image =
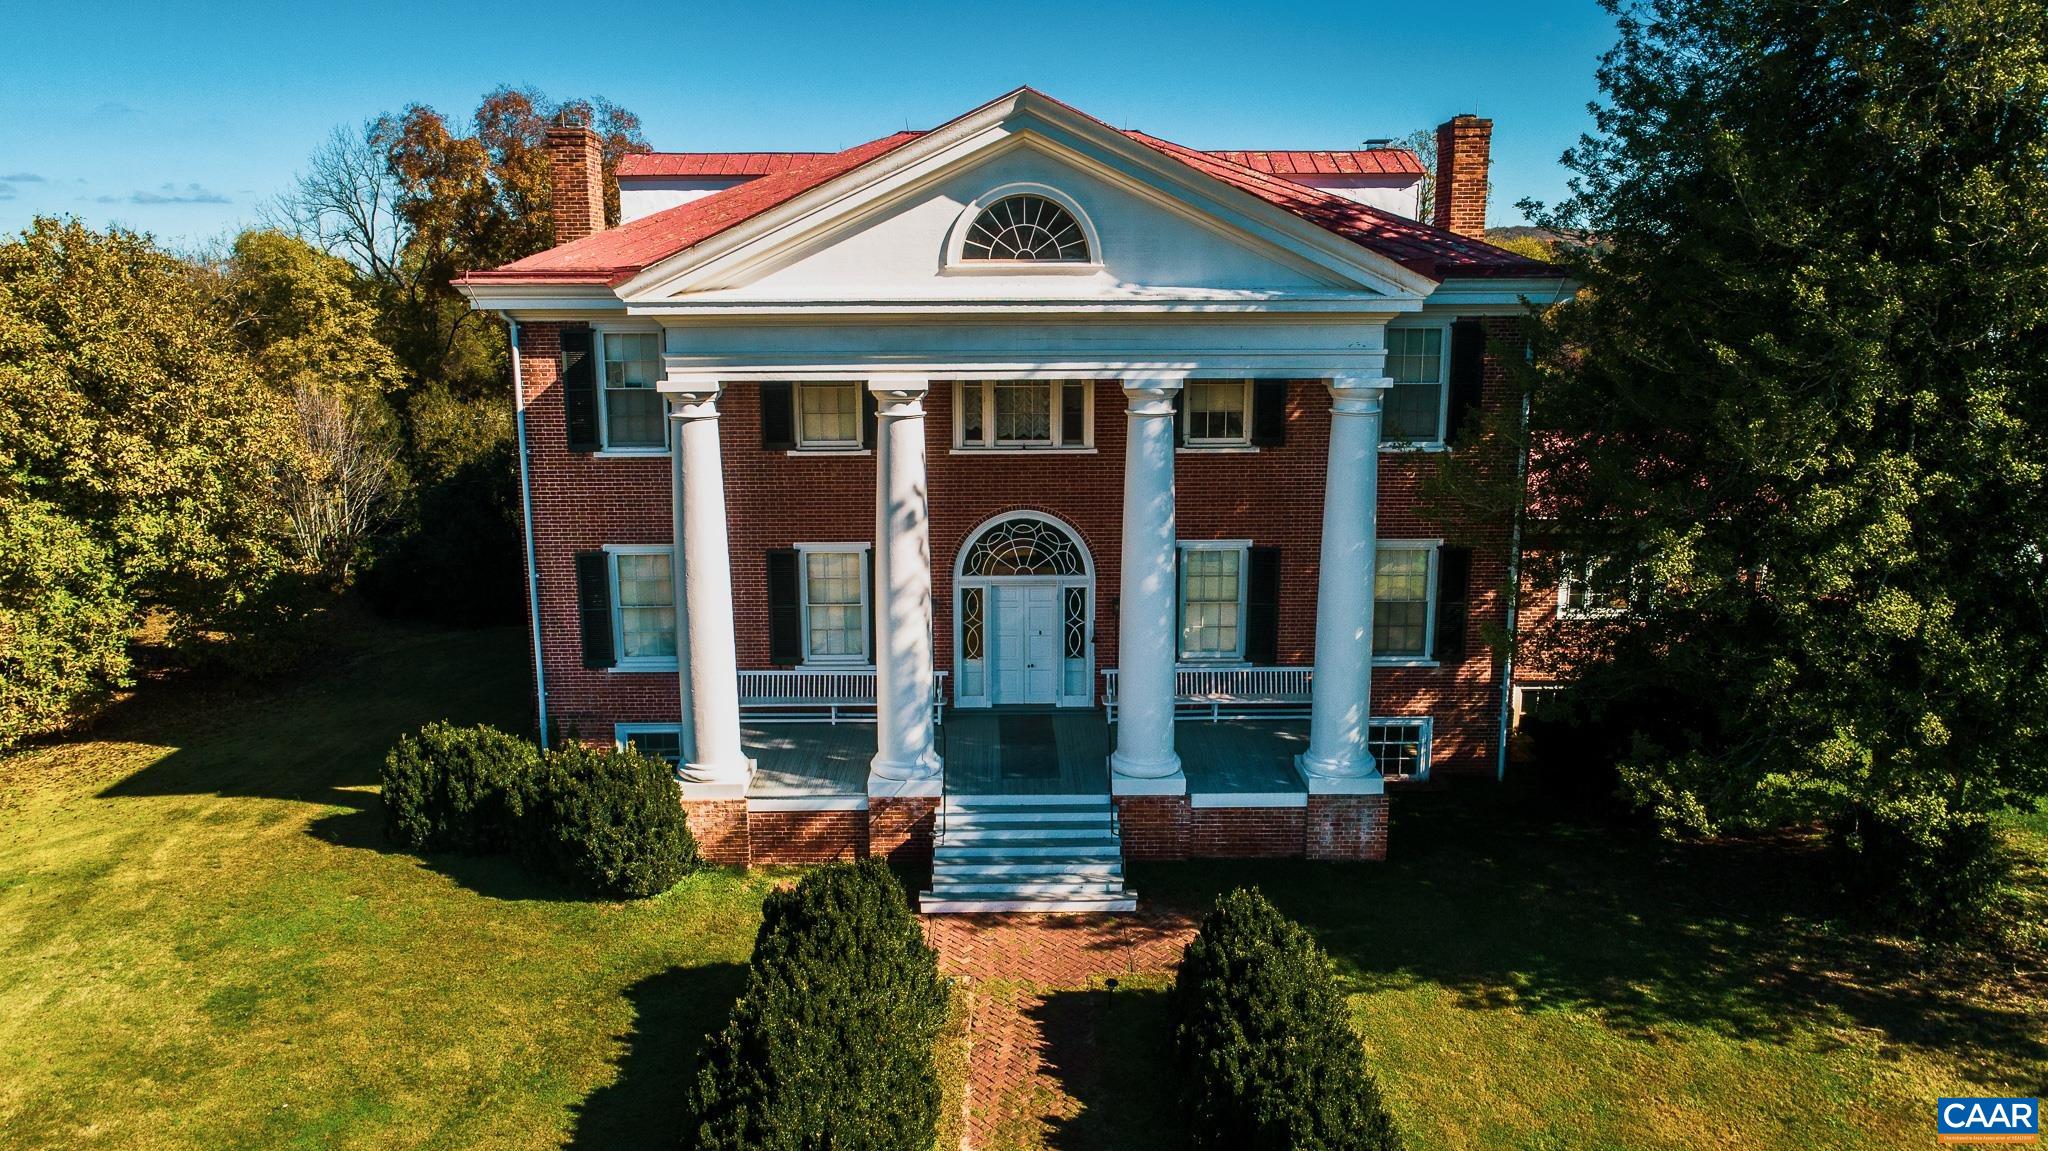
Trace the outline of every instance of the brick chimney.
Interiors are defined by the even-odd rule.
[[[601,143],[586,118],[564,111],[547,131],[547,144],[551,162],[551,211],[554,244],[565,244],[603,230],[606,225]]]
[[[1437,127],[1433,225],[1466,236],[1479,238],[1485,235],[1492,121],[1468,114],[1457,116]]]

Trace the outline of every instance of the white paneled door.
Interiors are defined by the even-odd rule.
[[[1061,621],[1060,590],[1056,581],[1038,582],[1005,582],[993,586],[991,632],[993,639],[992,704],[1054,704],[1058,702],[1062,667],[1060,656]]]

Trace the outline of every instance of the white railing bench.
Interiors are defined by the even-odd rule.
[[[739,702],[743,717],[754,722],[799,723],[875,723],[877,673],[871,669],[794,668],[739,671]],[[947,671],[935,672],[931,701],[934,724],[942,723]]]
[[[1176,668],[1174,712],[1176,719],[1210,720],[1262,718],[1301,718],[1309,716],[1311,667],[1194,667],[1183,665]],[[1114,724],[1117,714],[1118,669],[1103,669],[1106,720]]]

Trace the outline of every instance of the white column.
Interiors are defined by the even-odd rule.
[[[683,454],[680,449],[680,424],[677,411],[680,401],[672,398],[667,412],[671,420],[672,550],[673,602],[675,606],[679,693],[679,742],[680,762],[687,763],[694,759],[694,728],[688,644],[684,553],[685,523],[683,492]]]
[[[868,791],[871,795],[916,796],[941,794],[942,765],[935,744],[931,703],[934,675],[932,585],[928,514],[924,399],[930,382],[923,377],[881,376],[868,382],[877,404],[875,576],[874,651],[877,673],[877,751],[871,762]]]
[[[668,377],[661,388],[669,397],[673,450],[678,454],[676,499],[680,502],[683,617],[688,621],[684,671],[694,746],[681,771],[685,798],[743,798],[754,768],[741,743],[731,572],[717,406],[720,385],[714,377]]]
[[[1375,562],[1378,447],[1383,397],[1392,380],[1362,374],[1339,376],[1328,381],[1333,400],[1320,551],[1310,745],[1295,761],[1310,793],[1377,794],[1384,788],[1366,743],[1370,706],[1373,588]]]
[[[1174,398],[1184,382],[1180,375],[1129,377],[1122,382],[1128,400],[1120,575],[1116,747],[1111,760],[1113,794],[1184,794],[1187,786],[1174,745],[1173,706],[1177,649],[1176,604],[1177,551],[1174,474],[1175,440]]]

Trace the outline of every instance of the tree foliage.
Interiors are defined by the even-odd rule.
[[[2033,0],[1850,3],[1783,0],[1613,0],[1621,37],[1601,65],[1597,132],[1567,154],[1573,196],[1541,220],[1564,235],[1598,238],[1560,251],[1586,291],[1548,316],[1539,333],[1533,395],[1540,513],[1564,555],[1619,557],[1636,568],[1637,607],[1585,676],[1585,689],[1635,734],[1622,776],[1629,793],[1671,827],[1691,831],[1828,820],[1844,844],[1945,845],[1980,841],[1984,817],[2048,792],[2048,203],[2048,9]],[[1690,704],[1651,714],[1630,704],[1645,693]]]
[[[1177,1078],[1194,1148],[1205,1151],[1393,1151],[1403,1144],[1381,1099],[1328,962],[1304,929],[1285,917],[1254,889],[1239,889],[1222,895],[1184,951],[1170,996]]]
[[[110,552],[91,533],[47,503],[0,493],[0,750],[25,738],[58,730],[81,708],[104,698],[128,681],[127,637],[134,610],[115,575]]]
[[[79,526],[110,556],[121,589],[140,606],[167,609],[184,632],[230,627],[240,614],[262,600],[289,565],[284,518],[272,493],[277,477],[296,467],[293,420],[286,401],[266,388],[218,319],[214,291],[204,272],[163,252],[145,237],[121,231],[94,233],[75,221],[39,219],[0,250],[0,497],[38,501]]]
[[[934,1053],[947,1008],[947,989],[898,882],[882,861],[873,858],[814,870],[791,888],[768,896],[745,987],[726,1028],[708,1043],[691,1094],[695,1138],[684,1143],[704,1151],[928,1151],[934,1143],[940,1096]]]

